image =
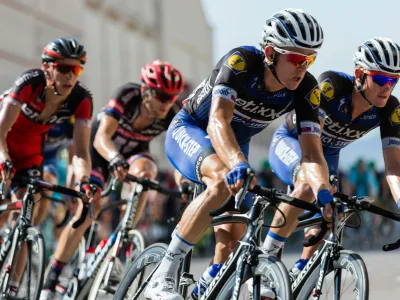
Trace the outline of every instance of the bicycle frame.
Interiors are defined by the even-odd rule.
[[[77,298],[80,292],[84,289],[84,287],[89,280],[94,278],[99,270],[104,258],[112,247],[115,246],[111,258],[110,266],[105,278],[105,285],[107,285],[109,279],[110,279],[113,261],[117,255],[121,241],[126,241],[129,232],[133,227],[133,223],[139,201],[139,197],[143,190],[143,186],[136,182],[135,188],[126,202],[127,205],[125,213],[118,226],[108,239],[106,244],[102,247],[98,245],[93,256],[88,260],[84,270],[79,271],[78,282],[80,289],[77,294]],[[97,231],[97,223],[95,220],[92,225],[87,243],[87,247],[89,246]],[[122,205],[125,201],[121,201]]]

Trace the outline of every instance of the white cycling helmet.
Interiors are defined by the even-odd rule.
[[[366,41],[366,42],[359,46],[356,52],[354,57],[354,61],[355,65],[367,70],[374,71],[378,71],[398,75],[400,74],[400,47],[394,42],[390,39],[385,37],[376,37]]]
[[[262,45],[264,46],[269,43],[273,43],[278,47],[293,47],[307,49],[318,49],[322,46],[323,40],[323,30],[316,20],[310,15],[299,9],[285,9],[276,13],[266,21],[266,24],[262,33]]]

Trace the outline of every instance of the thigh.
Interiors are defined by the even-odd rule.
[[[28,157],[23,159],[19,159],[12,162],[16,170],[16,172],[12,180],[11,185],[11,190],[15,195],[19,189],[27,187],[26,183],[21,182],[22,177],[28,178],[43,179],[43,157],[39,155],[34,155],[36,156]]]
[[[216,153],[213,147],[206,131],[187,119],[191,118],[182,111],[177,114],[168,129],[165,142],[165,148],[166,154],[172,165],[186,178],[196,183],[202,184],[202,176],[201,171],[204,160],[209,156]]]
[[[284,125],[281,125],[274,134],[269,152],[269,160],[271,167],[273,171],[277,176],[279,178],[288,185],[293,186],[297,175],[300,170],[301,150],[300,145],[298,140],[291,135]]]
[[[58,170],[57,166],[58,164],[58,160],[56,156],[53,156],[49,157],[44,157],[44,168],[43,166],[44,177],[46,181],[50,181],[50,179],[52,183],[56,183],[58,178]]]

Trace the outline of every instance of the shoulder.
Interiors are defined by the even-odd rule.
[[[18,77],[15,81],[14,84],[16,86],[21,86],[29,84],[31,84],[46,83],[46,79],[43,70],[39,69],[31,69],[24,72],[20,75]]]
[[[249,69],[253,69],[254,67],[258,68],[262,68],[263,66],[264,55],[263,52],[252,46],[242,46],[231,49],[228,53],[224,55],[218,63],[217,66],[222,67],[224,66],[230,69],[233,73],[237,74],[248,71]]]
[[[391,95],[388,100],[388,101],[384,107],[380,109],[383,116],[385,118],[387,117],[392,125],[396,125],[400,124],[400,103],[396,96]]]
[[[320,89],[323,96],[329,101],[335,98],[335,95],[340,95],[349,94],[352,92],[354,83],[354,77],[348,74],[342,72],[332,71],[326,71],[319,76],[318,80]]]
[[[114,92],[112,98],[119,101],[124,103],[125,104],[131,100],[135,98],[141,98],[141,93],[140,91],[141,85],[136,83],[129,82],[118,87]]]
[[[81,82],[79,80],[74,87],[73,90],[73,92],[81,98],[81,100],[88,98],[91,102],[93,99],[93,95],[89,88]]]

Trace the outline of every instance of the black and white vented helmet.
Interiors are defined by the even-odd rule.
[[[262,33],[262,45],[266,45],[268,43],[272,43],[279,47],[293,47],[307,49],[319,49],[322,45],[324,37],[323,36],[323,30],[316,20],[310,15],[299,9],[285,9],[276,13],[266,21],[266,25],[264,25],[264,30]]]
[[[354,57],[354,61],[355,65],[367,70],[372,71],[376,71],[388,73],[398,75],[400,74],[400,47],[394,42],[390,39],[385,37],[376,37],[368,40],[358,47]]]

